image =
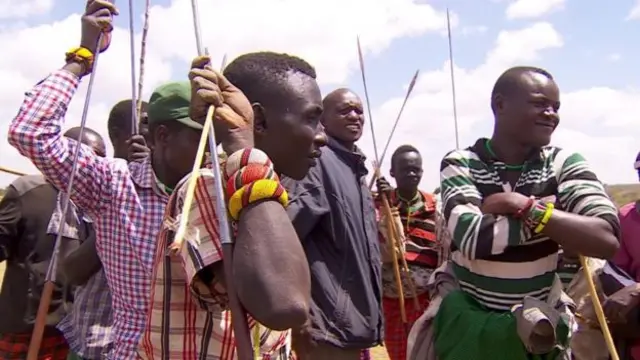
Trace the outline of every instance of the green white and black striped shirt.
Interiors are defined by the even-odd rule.
[[[483,198],[493,194],[508,191],[516,191],[527,196],[544,197],[556,194],[560,209],[585,216],[596,216],[609,222],[618,236],[619,226],[616,208],[607,195],[603,186],[581,155],[550,146],[544,147],[530,156],[514,189],[505,181],[505,164],[492,157],[485,147],[486,139],[479,139],[473,147],[448,153],[441,162],[441,185],[444,216],[453,239],[451,260],[462,289],[488,308],[499,310],[508,310],[513,306],[522,302],[526,295],[546,300],[553,282],[558,264],[558,244],[543,234],[535,235],[519,220],[509,216],[498,216],[482,213],[480,209]]]

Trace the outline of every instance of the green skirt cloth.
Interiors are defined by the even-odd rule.
[[[512,312],[497,312],[486,309],[470,296],[460,290],[456,290],[447,295],[443,300],[433,323],[435,334],[434,344],[438,360],[554,360],[562,358],[560,350],[555,350],[551,353],[543,355],[533,355],[528,353],[517,333],[516,320]]]

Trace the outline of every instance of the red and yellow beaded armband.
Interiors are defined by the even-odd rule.
[[[279,179],[268,156],[262,150],[252,148],[237,151],[229,156],[225,164],[226,191],[228,200],[228,208],[229,214],[234,220],[238,220],[241,212],[247,205],[263,200],[276,200],[286,207],[288,203],[288,195],[284,187],[280,184]]]

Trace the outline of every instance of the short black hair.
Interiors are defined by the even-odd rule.
[[[127,133],[131,133],[131,121],[133,117],[132,110],[132,99],[127,99],[119,102],[111,109],[108,119],[108,133],[111,140],[113,141],[117,132],[121,132],[125,129]],[[142,112],[147,112],[148,103],[142,100],[141,105]]]
[[[273,103],[277,99],[279,86],[287,77],[290,72],[300,73],[316,79],[316,71],[311,65],[301,58],[287,54],[264,51],[245,54],[235,59],[224,69],[223,74],[230,82],[242,91],[251,103],[262,103],[260,104]]]
[[[497,94],[507,95],[517,90],[521,85],[521,79],[524,74],[531,73],[541,74],[551,80],[554,80],[553,76],[547,71],[541,68],[530,66],[516,66],[508,69],[499,76],[494,85],[491,95],[492,100]]]
[[[391,168],[394,168],[394,165],[398,157],[406,153],[414,152],[421,156],[421,155],[418,149],[411,145],[407,144],[398,147],[393,153],[391,157]]]

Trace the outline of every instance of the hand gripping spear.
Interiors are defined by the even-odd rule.
[[[388,198],[385,194],[380,194],[383,205],[383,211],[386,218],[388,235],[387,240],[387,245],[392,256],[392,263],[397,287],[400,306],[400,312],[402,321],[405,325],[408,324],[406,315],[402,282],[398,260],[398,255],[403,264],[403,269],[408,276],[409,274],[409,269],[403,254],[398,254],[395,249],[402,249],[401,240],[397,238],[398,230],[394,222]],[[358,36],[357,41],[359,60],[364,90],[373,142],[376,165],[374,179],[380,177],[380,159],[378,154],[370,103],[364,67],[364,62],[360,42]],[[416,294],[416,288],[412,278],[407,276],[410,288],[413,294],[414,307],[418,312],[420,307]],[[412,91],[418,73],[416,72],[406,96],[398,119],[400,116],[408,98]]]
[[[253,359],[253,353],[246,312],[242,306],[233,285],[233,245],[227,217],[227,211],[217,149],[217,144],[213,122],[216,107],[210,106],[208,110],[193,167],[192,174],[188,185],[182,214],[172,247],[173,252],[182,246],[187,230],[187,225],[189,217],[189,210],[193,201],[200,165],[203,159],[206,141],[208,137],[215,182],[216,206],[216,212],[219,222],[219,233],[222,246],[224,270],[226,281],[226,286],[234,333],[238,360],[249,360]],[[200,56],[205,54],[202,44],[197,0],[191,0],[195,35],[198,54]]]
[[[62,214],[60,223],[56,237],[53,251],[46,275],[33,330],[28,350],[27,360],[37,360],[43,336],[47,316],[54,288],[54,284],[57,280],[56,278],[59,254],[62,241],[61,239],[65,225],[70,203],[70,197],[77,172],[78,161],[81,145],[77,143],[73,159],[73,164],[66,191],[63,195],[61,204]],[[83,108],[78,138],[81,139],[85,130],[88,112],[91,97],[100,53],[107,49],[103,43],[104,35],[101,34],[97,42],[99,45],[98,49],[94,55],[92,72],[90,73],[88,86]]]

